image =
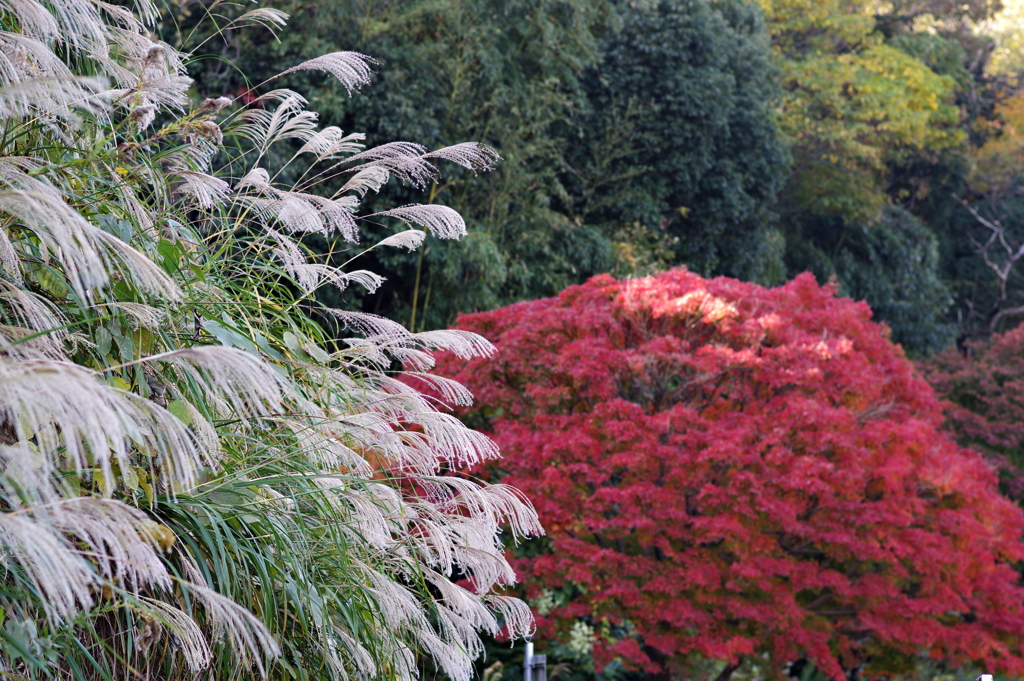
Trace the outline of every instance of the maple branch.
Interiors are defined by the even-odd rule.
[[[817,557],[826,556],[825,552],[819,549],[787,549],[783,547],[786,552],[796,556],[810,556]]]
[[[811,502],[809,508],[798,516],[796,519],[802,522],[808,520],[813,514],[819,510],[820,504],[820,499],[814,494],[811,498]]]
[[[812,538],[792,547],[788,547],[782,546],[782,548],[788,552],[800,552],[808,547],[813,546],[814,542]]]
[[[714,681],[727,681],[739,667],[742,662],[742,658],[738,658],[735,662],[729,664],[716,676]]]
[[[863,424],[873,419],[883,417],[896,406],[894,402],[890,401],[870,408],[856,415],[858,424]]]
[[[813,611],[817,607],[823,605],[834,598],[834,594],[830,593],[825,593],[814,600],[805,606],[804,605],[804,609],[808,611]]]
[[[837,630],[846,636],[856,641],[863,642],[873,638],[874,633],[871,629],[860,627],[862,628],[850,628],[840,625]]]

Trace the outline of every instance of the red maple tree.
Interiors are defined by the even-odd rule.
[[[999,471],[1004,491],[1014,499],[1024,500],[1024,409],[1024,325],[1003,334],[998,334],[989,339],[972,342],[961,350],[954,347],[918,364],[918,368],[940,397],[947,400],[944,428],[962,445],[980,452]]]
[[[653,674],[681,674],[693,659],[729,660],[724,677],[746,656],[767,656],[775,670],[803,658],[837,679],[853,668],[870,677],[904,671],[924,654],[956,664],[972,661],[1013,674],[1024,674],[1024,592],[1013,564],[1022,559],[1022,511],[996,491],[996,476],[977,454],[959,447],[941,431],[942,405],[863,304],[836,297],[834,286],[819,287],[808,274],[774,290],[725,278],[706,280],[683,269],[656,277],[622,282],[604,274],[551,298],[460,317],[457,327],[483,334],[497,344],[497,357],[467,362],[448,356],[440,369],[473,389],[479,405],[463,415],[497,439],[505,457],[486,473],[518,487],[534,501],[550,536],[544,550],[525,548],[517,564],[534,597],[544,590],[561,596],[539,619],[541,636],[563,635],[580,619],[595,625],[595,662],[601,666],[615,657]]]

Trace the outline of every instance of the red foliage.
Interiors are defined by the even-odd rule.
[[[945,427],[961,445],[979,451],[1000,471],[1006,492],[1015,499],[1024,499],[1024,472],[1020,467],[1024,462],[1024,325],[1007,333],[994,336],[988,341],[972,342],[964,355],[954,347],[919,365],[922,374],[941,397],[951,402],[947,405]]]
[[[957,663],[975,660],[989,669],[1023,674],[1024,593],[1012,564],[1022,559],[1022,512],[996,492],[996,476],[977,454],[960,448],[939,430],[943,410],[929,387],[870,317],[868,306],[841,298],[806,274],[776,289],[676,270],[654,278],[622,283],[604,274],[552,298],[461,317],[458,326],[488,336],[498,346],[497,358],[467,362],[448,356],[440,368],[473,389],[479,406],[465,416],[491,431],[505,455],[492,474],[520,488],[533,500],[550,535],[550,549],[517,563],[534,596],[545,588],[574,596],[540,619],[541,635],[564,635],[579,616],[620,625],[632,632],[617,639],[599,632],[594,654],[599,667],[615,656],[648,671],[678,671],[694,655],[725,660],[767,652],[775,669],[805,655],[834,677],[865,662],[868,676],[899,671],[922,653]]]

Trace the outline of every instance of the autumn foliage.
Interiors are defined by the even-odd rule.
[[[999,471],[1004,491],[1016,500],[1024,499],[1024,406],[1024,325],[1013,330],[968,344],[963,352],[954,347],[920,364],[919,369],[941,398],[948,400],[945,427],[961,445],[978,451]]]
[[[495,437],[505,457],[489,474],[522,489],[534,501],[551,538],[542,549],[525,547],[517,563],[535,599],[545,591],[540,636],[562,637],[582,619],[596,631],[595,660],[599,666],[614,658],[649,672],[682,673],[694,659],[738,660],[766,655],[774,672],[804,657],[835,678],[856,667],[869,677],[907,671],[922,654],[959,664],[972,660],[1011,674],[1024,674],[1024,593],[1013,565],[1024,558],[1021,510],[996,492],[996,476],[979,455],[959,447],[941,431],[942,406],[863,304],[836,297],[834,286],[819,287],[809,274],[773,290],[725,278],[706,280],[681,268],[654,278],[620,282],[604,274],[551,298],[461,317],[457,326],[483,334],[498,345],[498,357],[467,362],[449,356],[440,369],[471,387],[479,405],[463,416]]]

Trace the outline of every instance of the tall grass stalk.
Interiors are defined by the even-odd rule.
[[[376,288],[383,280],[371,271],[335,268],[313,258],[301,239],[314,233],[354,256],[373,248],[420,248],[426,231],[453,239],[466,232],[458,213],[439,205],[410,205],[361,216],[360,198],[392,179],[424,187],[437,178],[439,161],[484,171],[497,159],[494,151],[472,143],[431,151],[406,141],[365,149],[360,135],[318,126],[303,97],[272,82],[236,101],[226,97],[193,101],[184,54],[149,37],[157,9],[147,0],[115,5],[85,0],[9,0],[0,14],[0,678],[80,679],[415,678],[422,661],[431,661],[455,681],[468,681],[482,634],[529,632],[529,609],[499,592],[515,578],[502,552],[502,530],[517,537],[541,532],[534,510],[516,490],[450,473],[498,454],[493,444],[399,379],[402,370],[416,372],[455,404],[471,399],[463,387],[429,374],[435,349],[471,356],[492,352],[484,338],[458,331],[411,332],[390,319],[320,306],[315,294],[322,286]],[[372,59],[343,51],[292,66],[281,74],[311,69],[331,74],[350,92],[368,83]],[[306,165],[297,186],[282,186],[274,179],[282,169],[262,166],[274,144],[292,148],[291,163]],[[224,24],[228,28],[257,24],[284,29],[281,12],[253,9]],[[388,225],[377,244],[357,245],[360,222]]]

